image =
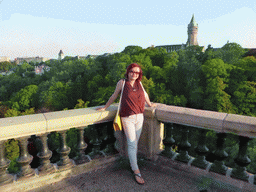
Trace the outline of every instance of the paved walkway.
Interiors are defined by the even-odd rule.
[[[201,175],[206,173],[206,171],[183,164],[160,156],[156,162],[147,161],[142,159],[139,160],[139,165],[143,177],[145,181],[145,185],[140,185],[135,182],[133,175],[129,167],[128,160],[122,159],[109,166],[88,173],[84,173],[76,176],[65,179],[60,182],[56,183],[32,191],[35,192],[48,192],[59,191],[68,192],[97,191],[155,191],[162,192],[160,191],[194,192],[206,189],[210,192],[217,191],[229,192],[244,191],[252,191],[254,188],[249,188],[253,185],[242,182],[243,186],[241,186],[241,181],[236,181],[239,183],[233,183],[234,179],[228,178],[225,176],[212,174],[211,176],[207,175]],[[232,184],[228,181],[232,180]]]

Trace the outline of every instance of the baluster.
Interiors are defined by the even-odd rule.
[[[72,167],[73,165],[68,155],[69,155],[71,149],[66,144],[66,132],[67,130],[63,131],[58,132],[61,134],[62,140],[62,145],[61,149],[59,149],[60,156],[60,160],[57,164],[60,169],[68,169]]]
[[[48,139],[47,135],[49,134],[47,133],[40,135],[39,137],[42,143],[42,148],[40,152],[38,153],[38,157],[42,159],[42,163],[41,164],[38,168],[39,172],[39,174],[45,174],[50,173],[56,171],[52,163],[51,165],[50,159],[52,155],[52,151],[49,150],[47,141]]]
[[[249,177],[249,175],[246,171],[246,165],[247,167],[250,163],[252,161],[248,158],[247,153],[248,143],[251,138],[240,136],[239,137],[239,152],[237,158],[236,157],[235,161],[237,165],[235,166],[237,167],[232,170],[231,177],[237,178],[243,180],[248,181]]]
[[[21,166],[21,170],[18,175],[19,177],[23,176],[27,177],[30,176],[35,175],[35,171],[30,167],[30,164],[33,158],[33,156],[31,156],[28,152],[28,148],[27,150],[28,144],[28,138],[29,138],[28,136],[26,137],[19,138],[20,155],[17,161]]]
[[[163,139],[164,146],[164,150],[161,154],[161,155],[166,156],[170,158],[171,158],[176,155],[176,152],[172,151],[172,146],[175,142],[175,141],[172,134],[174,128],[173,127],[173,123],[171,123],[171,127],[169,128],[165,128],[166,135],[164,141]]]
[[[192,165],[193,165],[200,168],[206,169],[206,168],[209,164],[209,163],[205,158],[207,157],[205,157],[209,150],[206,146],[205,140],[206,142],[206,136],[207,130],[203,129],[200,129],[200,134],[198,140],[199,140],[198,145],[195,150],[197,152],[198,156],[192,163]]]
[[[7,168],[9,167],[10,161],[11,160],[6,159],[5,154],[5,144],[4,146],[5,141],[0,141],[0,185],[12,182],[13,180],[13,179],[12,175],[8,174],[7,173]]]
[[[191,146],[191,145],[188,141],[188,136],[189,132],[188,128],[181,126],[182,128],[182,136],[180,144],[178,146],[180,150],[180,153],[178,154],[176,159],[179,161],[186,163],[188,163],[192,158],[188,155],[188,151]]]
[[[76,164],[80,164],[83,163],[88,162],[90,161],[86,155],[85,154],[85,150],[87,147],[88,146],[86,142],[84,142],[84,131],[85,127],[81,127],[77,128],[79,129],[79,145],[78,143],[79,154],[75,159]]]
[[[100,153],[100,149],[101,141],[99,137],[99,133],[98,131],[99,125],[95,124],[97,125],[94,125],[93,133],[94,131],[93,139],[91,141],[92,147],[93,145],[92,152],[89,153],[89,155],[93,160],[93,158],[97,158],[101,155]]]
[[[105,140],[107,144],[105,149],[104,150],[103,149],[104,153],[108,154],[112,154],[116,152],[116,150],[114,145],[116,138],[115,140],[114,133],[113,124],[114,123],[110,122],[106,124],[107,128],[107,135],[104,140],[104,142]]]
[[[217,133],[217,149],[214,153],[215,157],[215,161],[214,162],[211,166],[210,171],[218,173],[225,175],[226,175],[227,170],[228,170],[227,166],[225,166],[223,161],[228,157],[228,155],[226,151],[224,149],[224,145],[226,134],[227,133]]]

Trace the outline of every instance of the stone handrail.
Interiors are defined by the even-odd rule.
[[[156,117],[159,121],[180,124],[184,125],[213,130],[217,132],[231,133],[235,133],[240,136],[251,137],[256,137],[256,117],[245,116],[241,115],[224,113],[212,111],[202,110],[187,108],[183,107],[171,106],[160,104],[156,111]]]
[[[117,104],[113,104],[105,111],[100,112],[96,110],[97,107],[86,108],[38,114],[23,116],[4,118],[0,118],[0,141],[22,137],[29,135],[34,135],[57,131],[65,130],[76,127],[80,127],[111,121],[113,120],[117,109]],[[237,133],[238,135],[250,137],[256,137],[256,117],[245,116],[241,115],[232,114],[203,110],[194,109],[174,106],[170,106],[162,104],[158,104],[158,106],[154,111],[155,114],[152,114],[158,121],[174,123],[208,129],[218,132],[228,132]],[[146,107],[144,114],[146,115],[152,113],[151,109]]]
[[[100,112],[95,109],[98,107],[85,108],[54,112],[45,113],[14,117],[0,118],[0,141],[5,140],[18,138],[26,136],[38,135],[55,131],[61,131],[71,129],[69,128],[84,127],[93,124],[103,123],[104,122],[113,121],[116,113],[117,108],[117,104],[113,104],[105,111]]]

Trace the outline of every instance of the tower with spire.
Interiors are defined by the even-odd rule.
[[[61,60],[64,58],[64,53],[62,51],[61,49],[58,55],[58,59]]]
[[[194,45],[198,45],[197,37],[198,31],[198,25],[195,21],[194,17],[194,13],[192,17],[192,18],[189,24],[188,25],[188,31],[187,29],[188,35],[188,39],[186,45],[187,46]]]
[[[155,46],[155,48],[162,48],[166,49],[167,52],[177,51],[181,49],[185,49],[185,48],[190,46],[197,45],[199,46],[198,42],[197,38],[198,32],[198,25],[195,21],[194,15],[193,13],[190,23],[188,25],[188,30],[187,28],[188,37],[187,42],[185,45],[184,43],[180,44],[166,45]],[[204,52],[204,46],[200,46],[201,47],[203,52]]]

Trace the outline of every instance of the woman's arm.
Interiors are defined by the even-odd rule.
[[[142,84],[141,85],[142,87],[144,92],[145,98],[145,100],[149,107],[156,107],[157,105],[150,102],[150,101],[149,97]]]
[[[121,91],[122,87],[124,81],[121,79],[117,84],[115,91],[109,99],[105,106],[103,107],[98,108],[95,110],[99,110],[99,111],[107,109],[116,99]]]
[[[145,100],[149,107],[151,107],[152,104],[151,104],[148,94],[147,95],[146,91],[144,91],[145,96]]]

